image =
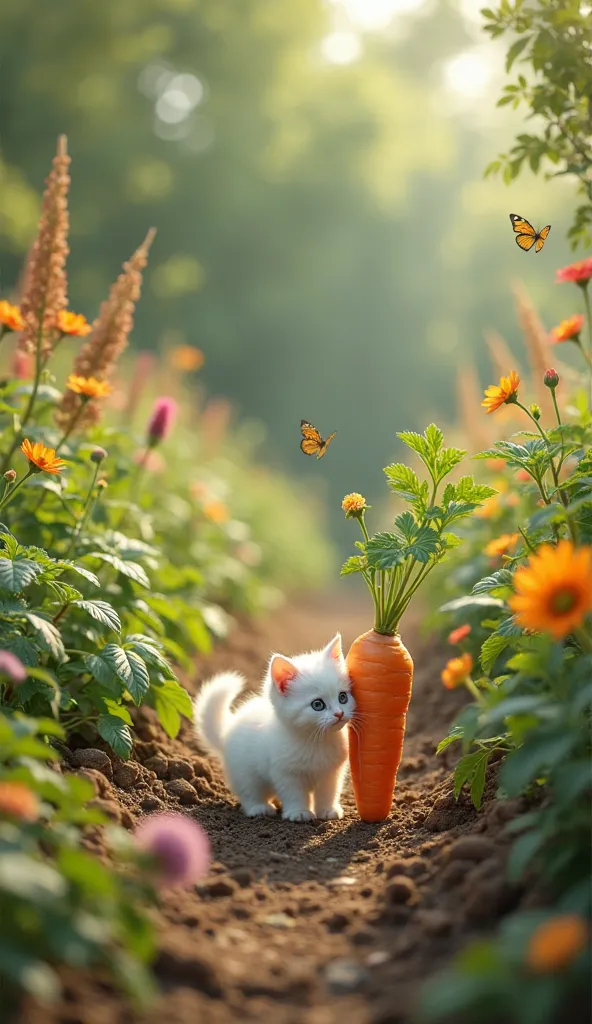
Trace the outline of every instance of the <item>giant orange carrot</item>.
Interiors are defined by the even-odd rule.
[[[398,636],[385,635],[371,630],[358,637],[351,646],[346,662],[356,703],[357,722],[349,734],[350,765],[357,809],[362,820],[370,822],[380,821],[388,817],[392,802],[398,768],[402,757],[406,715],[411,695],[413,672],[413,660]]]
[[[364,540],[356,545],[362,553],[347,559],[341,574],[361,573],[372,595],[375,611],[374,628],[355,640],[346,659],[357,707],[349,733],[350,764],[357,810],[364,821],[380,821],[388,817],[403,749],[406,714],[411,695],[413,662],[399,635],[399,622],[413,595],[431,570],[459,540],[449,530],[450,525],[470,514],[480,503],[495,493],[491,488],[477,484],[468,475],[445,487],[442,496],[438,495],[440,483],[467,453],[455,448],[444,448],[442,432],[432,423],[422,435],[410,432],[398,433],[399,438],[417,454],[428,470],[431,481],[420,481],[413,469],[401,463],[385,468],[390,488],[411,507],[395,517],[393,532],[381,532],[370,538],[365,522],[366,502],[360,493],[351,493],[344,498],[342,505],[347,517],[358,519]]]

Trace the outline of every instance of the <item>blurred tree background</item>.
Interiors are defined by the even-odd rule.
[[[159,228],[134,333],[137,348],[156,348],[165,341],[198,345],[207,356],[202,378],[210,394],[227,395],[241,416],[258,420],[267,428],[261,449],[266,460],[325,490],[337,536],[352,539],[337,505],[346,491],[361,490],[370,499],[383,489],[381,467],[396,456],[395,430],[423,428],[430,417],[454,420],[455,376],[463,361],[475,360],[484,385],[493,377],[482,336],[495,328],[520,350],[510,285],[521,278],[548,327],[573,311],[565,294],[553,286],[553,269],[573,258],[565,238],[575,200],[563,178],[547,184],[527,174],[509,186],[483,178],[483,168],[516,135],[518,115],[494,108],[503,80],[505,44],[486,39],[478,9],[467,0],[106,0],[4,0],[0,9],[0,286],[5,298],[16,286],[24,254],[33,235],[42,187],[59,132],[67,133],[74,174],[71,201],[70,307],[93,318],[112,278],[152,224]],[[519,212],[538,226],[551,221],[554,231],[541,255],[522,253],[515,244],[507,213]],[[322,463],[306,460],[299,449],[301,417],[339,434]]]

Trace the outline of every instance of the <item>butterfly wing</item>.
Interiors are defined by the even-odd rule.
[[[336,436],[336,431],[328,436],[326,440],[322,441],[320,450],[317,456],[318,460],[325,454],[328,447],[332,440]]]
[[[522,234],[532,236],[534,240],[536,235],[536,231],[529,221],[517,214],[509,214],[513,229],[516,234]]]
[[[521,249],[525,251],[529,251],[535,243],[537,237],[536,232],[534,235],[524,234],[518,234],[515,240],[517,244]]]
[[[546,225],[548,226],[543,227],[539,233],[536,240],[535,251],[537,253],[541,251],[544,245],[546,239],[551,229],[551,225]]]
[[[306,455],[316,455],[323,445],[322,439],[320,434],[316,427],[307,421],[301,419],[301,430],[303,438],[300,444],[301,449]]]

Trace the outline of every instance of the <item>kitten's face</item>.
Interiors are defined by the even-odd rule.
[[[270,673],[273,684],[271,697],[278,716],[292,727],[317,733],[341,731],[354,715],[355,703],[341,648],[341,639],[338,635],[325,649],[289,659],[275,655],[270,666]]]

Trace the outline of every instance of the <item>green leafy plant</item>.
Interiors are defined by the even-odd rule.
[[[63,741],[65,733],[55,721],[0,713],[0,984],[4,1010],[15,1004],[22,990],[47,1003],[59,996],[61,985],[55,966],[63,962],[77,969],[96,964],[107,965],[119,981],[139,1002],[145,1002],[154,989],[145,965],[154,953],[151,927],[137,906],[153,899],[152,890],[133,873],[111,871],[81,846],[83,829],[104,824],[108,819],[91,804],[95,789],[88,780],[55,769],[60,756],[48,740]],[[127,850],[130,861],[134,860],[124,831],[110,826],[111,840]]]
[[[546,164],[555,167],[546,176],[571,175],[578,181],[578,194],[583,197],[568,233],[574,248],[579,244],[590,246],[592,236],[592,180],[590,176],[592,165],[592,111],[590,100],[592,93],[592,71],[589,15],[578,0],[503,0],[497,9],[486,8],[481,11],[486,20],[485,30],[493,39],[508,34],[516,36],[507,53],[506,69],[509,73],[516,63],[525,68],[515,81],[505,86],[498,106],[526,107],[529,111],[528,120],[534,120],[533,130],[521,133],[512,148],[490,164],[485,174],[502,173],[506,184],[516,178],[526,163],[535,173]]]

